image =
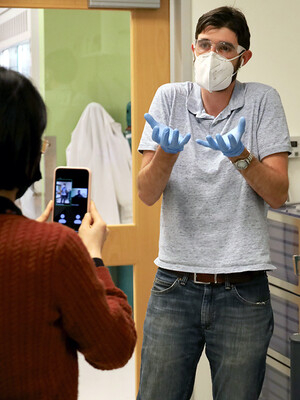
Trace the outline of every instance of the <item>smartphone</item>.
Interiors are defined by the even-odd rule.
[[[74,229],[77,233],[85,213],[89,211],[90,197],[91,171],[87,168],[75,167],[57,167],[54,172],[53,189],[53,198],[54,202],[53,215],[53,221],[67,226]]]

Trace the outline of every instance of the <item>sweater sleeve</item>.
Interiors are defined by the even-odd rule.
[[[132,311],[127,301],[126,295],[114,285],[107,267],[96,268],[83,243],[76,233],[65,229],[56,248],[53,269],[55,271],[53,280],[54,296],[61,318],[62,328],[71,339],[76,342],[77,348],[91,365],[99,369],[112,369],[121,367],[127,363],[133,353],[136,341],[136,332],[132,316]]]

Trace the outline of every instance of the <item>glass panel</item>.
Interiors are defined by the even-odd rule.
[[[128,301],[132,308],[133,310],[133,266],[131,265],[126,265],[124,266],[119,266],[109,267],[110,272],[113,280],[116,286],[118,287],[127,295]]]
[[[44,28],[45,80],[45,100],[48,110],[48,124],[45,134],[49,136],[56,136],[57,156],[57,165],[87,166],[92,170],[92,197],[103,219],[109,224],[132,223],[132,183],[130,143],[125,136],[127,126],[127,105],[130,101],[130,11],[78,10],[44,10],[43,15]]]
[[[30,46],[29,42],[25,42],[27,43],[23,43],[18,46],[18,56],[17,54],[18,60],[18,71],[23,74],[27,76],[30,76],[31,70],[31,59]]]
[[[38,38],[32,36],[30,41],[15,43],[0,53],[0,64],[16,70],[26,75],[34,74],[33,79],[44,98],[48,112],[48,123],[44,136],[55,139],[56,156],[55,165],[86,166],[92,170],[92,197],[103,219],[109,224],[132,223],[132,177],[131,166],[130,51],[130,11],[89,10],[61,10],[50,9],[35,11],[30,20],[33,25],[25,32],[37,32]],[[53,161],[49,162],[46,154],[44,158],[43,175],[48,188],[53,178]],[[45,204],[52,198],[52,190],[46,190]],[[23,198],[20,205],[24,211],[32,207],[28,204],[23,208]],[[14,24],[12,8],[11,24]],[[40,208],[36,213],[35,218],[40,214]],[[41,184],[37,190],[41,193]],[[33,197],[28,195],[29,201]],[[66,156],[67,147],[69,156]]]
[[[9,50],[7,49],[5,50],[0,53],[0,62],[1,66],[8,68],[10,67]]]
[[[13,46],[8,49],[9,53],[10,67],[11,68],[15,70],[18,70],[18,46]]]
[[[30,77],[31,65],[30,42],[25,42],[10,47],[1,51],[0,54],[0,65],[5,67],[10,68],[23,74]]]

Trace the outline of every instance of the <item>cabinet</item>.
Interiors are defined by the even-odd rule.
[[[299,255],[299,238],[300,216],[300,208],[295,205],[286,205],[277,210],[270,210],[268,214],[268,221],[270,244],[271,259],[272,263],[277,269],[268,273],[270,286],[271,298],[274,315],[274,331],[268,351],[266,374],[262,392],[260,400],[289,400],[291,395],[290,390],[291,363],[290,338],[292,334],[299,332],[300,328],[300,293],[299,278],[294,267],[294,255]],[[300,359],[295,361],[300,363]]]

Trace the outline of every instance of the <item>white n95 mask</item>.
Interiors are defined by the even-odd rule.
[[[194,63],[195,80],[198,85],[203,88],[209,91],[209,92],[218,91],[225,89],[231,84],[232,78],[237,72],[237,70],[234,74],[234,69],[233,65],[231,61],[241,56],[241,54],[231,59],[227,59],[212,51],[211,52],[202,54],[197,57]]]

